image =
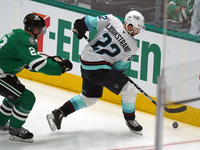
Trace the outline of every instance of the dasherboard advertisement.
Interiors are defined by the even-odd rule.
[[[90,15],[90,12],[84,14],[53,6],[54,5],[48,5],[32,1],[24,0],[18,0],[14,2],[11,0],[6,1],[0,1],[1,6],[6,6],[11,7],[12,11],[7,10],[9,9],[1,9],[6,15],[2,16],[0,33],[1,37],[8,32],[10,32],[12,28],[23,28],[23,19],[27,14],[32,12],[40,14],[45,20],[46,24],[47,30],[46,34],[37,41],[38,43],[39,51],[45,53],[49,55],[58,55],[64,58],[69,59],[73,62],[73,69],[69,73],[80,76],[80,68],[79,59],[82,51],[87,42],[85,39],[78,40],[75,35],[72,31],[73,25],[76,19],[80,19],[85,15]],[[176,38],[163,35],[145,30],[144,32],[136,36],[135,37],[138,43],[139,50],[134,58],[131,63],[131,66],[127,69],[126,74],[130,77],[147,93],[151,96],[156,97],[157,83],[157,77],[161,74],[162,62],[164,55],[164,66],[167,67],[192,61],[191,62],[195,61],[199,59],[199,52],[198,48],[199,44]],[[199,76],[193,78],[192,84],[192,88],[188,88],[186,92],[198,96],[200,92],[198,91],[200,85]],[[87,32],[86,34],[91,40],[94,36],[95,32],[91,33]],[[195,103],[193,107],[200,108],[200,106]],[[184,97],[179,95],[179,98],[185,99],[185,94]],[[192,53],[188,52],[192,48]],[[8,22],[9,26],[8,24],[2,22]]]

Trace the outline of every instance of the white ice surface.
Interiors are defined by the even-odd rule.
[[[72,97],[78,94],[73,92],[28,80],[21,78],[19,78],[24,85],[36,95],[36,102],[26,122],[23,127],[24,127],[31,131],[34,135],[34,143],[30,143],[14,142],[9,140],[9,134],[0,134],[0,150],[132,150],[154,150],[155,138],[155,116],[142,112],[136,110],[136,119],[143,127],[143,135],[141,136],[131,133],[125,123],[122,113],[121,106],[99,100],[95,105],[78,111],[63,119],[62,123],[61,130],[53,132],[50,129],[46,120],[46,114],[59,107]],[[164,118],[163,145],[163,150],[200,150],[200,128],[179,122],[179,126],[176,130],[172,128],[172,124],[175,120]],[[0,103],[4,98],[0,97]]]

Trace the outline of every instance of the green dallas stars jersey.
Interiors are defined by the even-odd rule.
[[[185,7],[186,9],[185,8],[185,12],[187,16],[187,17],[191,18],[191,17],[193,13],[193,8],[194,0],[171,0],[167,6],[167,11],[169,19],[170,18],[172,18],[177,21],[180,21],[180,11],[178,12],[176,12],[176,8],[182,6],[180,7]]]
[[[50,58],[45,58],[37,53],[37,44],[34,38],[31,36],[25,31],[21,29],[13,29],[12,32],[5,35],[0,39],[0,74],[6,73],[15,74],[21,71],[24,67],[28,65],[29,69],[30,70],[43,73],[49,75],[61,75],[62,71],[62,69],[59,65],[59,64],[55,62]]]

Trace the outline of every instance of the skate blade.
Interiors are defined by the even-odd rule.
[[[33,138],[28,139],[24,139],[16,136],[15,135],[11,135],[9,138],[10,140],[15,141],[23,142],[32,143],[34,142]]]
[[[138,131],[130,130],[131,132],[139,135],[142,135],[142,131]]]
[[[53,114],[47,114],[47,116],[46,117],[51,130],[54,131],[57,129],[56,124],[53,122],[54,116]]]

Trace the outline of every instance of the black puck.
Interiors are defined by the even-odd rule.
[[[172,126],[174,127],[172,128],[177,128],[178,127],[178,123],[177,122],[173,122]]]

